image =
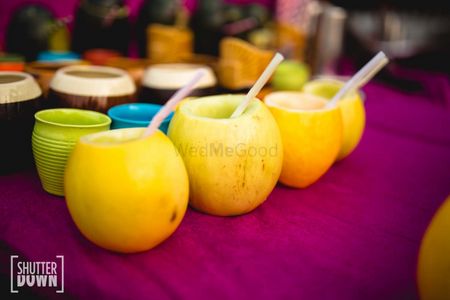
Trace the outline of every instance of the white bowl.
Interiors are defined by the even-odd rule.
[[[42,92],[34,78],[29,74],[21,72],[3,71],[0,74],[0,104],[5,104],[26,101],[31,99],[35,99],[41,96]]]
[[[50,83],[50,89],[60,93],[82,96],[94,96],[113,97],[130,95],[135,93],[136,88],[132,79],[126,71],[117,68],[100,66],[82,65],[64,67],[57,71]]]
[[[211,68],[205,65],[189,64],[158,64],[149,66],[145,72],[142,80],[142,84],[144,87],[156,89],[167,89],[165,90],[179,89],[188,83],[196,72],[201,69],[205,69],[206,73],[195,86],[195,89],[209,88],[216,86],[217,80],[214,73]]]

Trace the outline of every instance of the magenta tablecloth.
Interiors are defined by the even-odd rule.
[[[111,253],[95,246],[83,238],[72,223],[63,200],[43,192],[34,171],[21,172],[0,178],[0,269],[5,283],[9,284],[9,255],[17,254],[30,260],[40,261],[59,254],[65,256],[65,295],[82,299],[165,299],[169,298],[216,299],[417,299],[415,280],[416,262],[422,235],[436,210],[450,192],[450,116],[448,108],[449,98],[432,99],[424,93],[409,95],[372,83],[365,90],[367,97],[367,127],[361,143],[355,152],[345,160],[337,164],[316,184],[304,190],[297,190],[278,186],[264,204],[252,213],[240,217],[224,218],[208,216],[189,209],[180,227],[171,238],[153,250],[141,254],[125,255]],[[34,293],[56,298],[60,295],[37,288]],[[449,94],[448,77],[441,80],[440,87]]]

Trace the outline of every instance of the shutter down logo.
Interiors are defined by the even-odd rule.
[[[55,260],[49,261],[29,261],[21,259],[18,255],[11,255],[10,260],[11,279],[10,293],[19,293],[20,289],[23,288],[34,287],[55,289],[55,293],[64,293],[64,256],[60,255],[55,255]]]

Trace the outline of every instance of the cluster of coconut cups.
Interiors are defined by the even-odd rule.
[[[306,187],[319,179],[336,160],[344,158],[356,147],[362,134],[365,118],[363,104],[359,92],[349,93],[335,105],[329,105],[328,101],[342,86],[343,82],[327,81],[327,89],[321,88],[323,81],[313,81],[305,86],[303,93],[291,93],[281,92],[269,94],[262,102],[254,96],[271,76],[267,69],[247,95],[215,95],[177,102],[186,95],[187,87],[191,90],[209,88],[200,81],[208,71],[196,72],[196,80],[189,81],[186,87],[178,91],[154,117],[148,128],[99,129],[96,133],[78,136],[65,166],[63,191],[72,219],[86,238],[103,248],[126,253],[143,251],[154,247],[171,235],[180,224],[189,203],[196,210],[218,216],[234,216],[248,213],[263,203],[279,181],[286,185],[301,188]],[[58,80],[57,76],[51,81],[49,94],[54,104],[69,101],[80,108],[88,108],[91,98],[84,88],[90,84],[105,93],[95,103],[104,103],[96,109],[105,112],[112,98],[115,105],[125,95],[112,88],[113,94],[106,94],[114,81],[118,84],[123,76],[114,70],[97,69],[95,76],[78,69],[64,69],[65,76],[78,77],[70,84]],[[175,112],[169,126],[167,135],[156,128],[174,108]],[[162,89],[175,91],[176,75],[167,75],[168,84]],[[91,126],[90,121],[73,118],[77,126]],[[268,68],[272,71],[281,60],[276,55]],[[72,128],[70,115],[63,118],[65,128]],[[84,94],[84,98],[66,94]],[[136,91],[130,88],[126,94],[130,95]],[[101,85],[102,80],[108,80],[109,84]],[[49,125],[55,125],[58,120],[52,120]]]
[[[286,185],[297,187],[306,187],[320,178],[336,160],[345,157],[354,149],[359,141],[364,125],[364,108],[358,92],[351,92],[341,101],[332,105],[327,101],[342,86],[342,82],[332,82],[326,91],[330,95],[313,95],[323,93],[323,89],[315,89],[315,85],[323,82],[312,82],[305,87],[306,93],[272,93],[265,98],[266,104],[255,97],[257,89],[252,88],[247,95],[216,95],[181,101],[184,88],[173,96],[153,119],[148,128],[121,129],[84,136],[78,142],[66,168],[65,187],[67,205],[74,221],[82,233],[90,240],[101,247],[120,252],[135,252],[147,250],[159,244],[176,230],[185,213],[188,203],[196,210],[218,216],[232,216],[241,215],[252,211],[266,200],[279,180]],[[176,107],[175,112],[169,126],[167,136],[155,128]],[[346,130],[344,118],[349,117],[344,108],[348,103],[352,111],[358,111],[358,116],[347,122],[354,122],[359,129],[352,125]],[[270,76],[265,71],[255,85],[261,88]],[[95,165],[98,172],[86,172],[81,178],[79,174]],[[347,134],[353,138],[344,149]],[[93,201],[100,206],[86,210]],[[128,229],[122,229],[124,223]]]

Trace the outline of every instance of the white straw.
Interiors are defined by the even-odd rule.
[[[261,75],[253,86],[249,91],[244,99],[234,111],[230,118],[235,118],[241,115],[247,107],[252,99],[254,99],[261,90],[277,67],[281,62],[284,58],[280,53],[276,53],[272,60]]]
[[[182,88],[177,91],[166,103],[158,112],[152,119],[150,123],[146,129],[142,137],[147,137],[153,134],[159,127],[164,120],[173,110],[178,103],[180,101],[190,94],[195,85],[206,73],[205,69],[201,69],[196,72],[192,79]]]
[[[385,54],[381,51],[374,57],[365,65],[349,80],[346,83],[327,104],[327,107],[332,107],[336,105],[338,101],[351,91],[355,90],[361,87],[365,84],[377,74],[389,61]]]

